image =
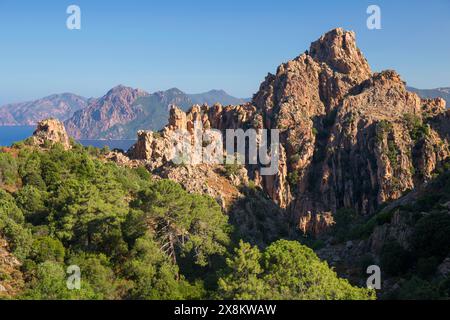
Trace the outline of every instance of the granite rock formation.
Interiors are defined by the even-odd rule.
[[[42,147],[47,147],[52,145],[56,143],[60,144],[67,150],[71,148],[70,140],[68,135],[62,122],[58,120],[54,119],[48,119],[39,122],[36,130],[31,138],[32,143],[37,146]]]
[[[423,99],[407,90],[404,82],[395,71],[389,70],[372,74],[369,64],[357,47],[354,33],[339,28],[329,32],[311,44],[310,50],[290,61],[279,66],[276,73],[268,75],[250,103],[234,106],[194,106],[187,112],[175,107],[171,109],[168,126],[159,133],[140,132],[138,142],[129,153],[131,158],[144,160],[151,171],[163,167],[171,158],[170,151],[173,134],[176,130],[187,130],[194,133],[194,122],[201,122],[204,129],[217,129],[223,132],[227,129],[278,129],[280,133],[279,170],[275,176],[262,176],[258,166],[246,166],[248,177],[261,186],[271,199],[287,212],[292,222],[303,232],[317,235],[328,229],[334,222],[333,216],[339,208],[349,208],[363,216],[372,215],[383,203],[400,198],[402,194],[423,184],[430,180],[434,172],[449,155],[448,138],[448,115],[445,111],[445,101],[441,99]]]

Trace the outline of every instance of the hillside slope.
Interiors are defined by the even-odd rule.
[[[13,125],[35,125],[40,121],[47,118],[56,118],[63,121],[71,117],[75,112],[84,108],[88,105],[89,99],[69,93],[62,94],[56,94],[37,100],[28,102],[9,104],[0,107],[0,126]]]

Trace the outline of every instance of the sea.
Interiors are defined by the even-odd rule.
[[[11,146],[13,143],[22,141],[31,136],[37,127],[33,126],[0,126],[0,146]],[[85,146],[91,146],[99,148],[103,148],[104,146],[108,146],[111,150],[114,149],[128,150],[136,141],[134,140],[79,140],[78,142]]]

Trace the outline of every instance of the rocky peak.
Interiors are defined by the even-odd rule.
[[[314,60],[325,63],[335,71],[352,76],[361,80],[367,79],[371,74],[371,70],[367,61],[357,46],[355,33],[350,31],[346,31],[341,28],[337,28],[326,33],[318,40],[312,43],[310,49],[309,53]]]
[[[319,234],[332,225],[335,213],[342,208],[349,209],[360,215],[370,215],[377,211],[382,204],[399,198],[406,191],[422,185],[431,179],[434,172],[450,154],[449,146],[450,132],[450,113],[445,113],[445,104],[441,99],[428,100],[408,91],[403,80],[395,71],[390,70],[372,74],[369,65],[356,45],[354,33],[338,28],[327,33],[311,45],[311,51],[281,65],[276,73],[268,75],[253,98],[252,103],[224,107],[220,105],[194,105],[187,113],[176,107],[171,107],[169,125],[156,137],[152,134],[140,132],[138,142],[130,154],[133,159],[142,160],[152,170],[174,170],[167,163],[170,155],[173,132],[177,129],[191,130],[195,121],[201,121],[204,129],[211,128],[222,130],[242,128],[280,129],[279,172],[273,176],[261,176],[257,166],[246,166],[248,176],[261,186],[274,203],[286,210],[293,223],[305,233]],[[188,172],[185,180],[199,179]]]
[[[119,85],[108,91],[106,95],[99,99],[91,101],[88,107],[75,113],[73,117],[65,122],[66,127],[70,135],[77,139],[84,138],[95,138],[101,136],[101,134],[117,124],[120,124],[135,119],[137,115],[137,107],[133,105],[137,99],[148,95],[148,93],[139,89],[135,89]]]
[[[262,186],[276,203],[287,208],[294,221],[302,231],[315,234],[321,232],[333,223],[333,215],[339,208],[350,208],[362,215],[372,214],[384,202],[397,199],[405,191],[416,187],[429,180],[433,172],[449,154],[448,143],[440,132],[445,132],[447,137],[449,130],[444,129],[448,123],[448,116],[443,115],[444,102],[440,100],[425,100],[407,90],[404,82],[395,71],[389,70],[373,74],[368,63],[356,45],[354,33],[339,28],[330,31],[311,44],[310,51],[281,65],[274,76],[269,73],[252,102],[262,114],[265,128],[278,128],[281,132],[280,154],[284,155],[278,174],[274,177],[262,177]],[[438,119],[432,125],[439,133],[429,127],[430,116]]]
[[[186,113],[175,105],[170,106],[169,122],[169,126],[174,130],[186,130]]]
[[[145,96],[149,95],[148,94],[148,93],[140,89],[136,89],[129,87],[124,86],[122,85],[118,85],[107,92],[107,94],[100,100],[106,101],[121,100],[129,104],[130,103],[134,102],[137,98]]]
[[[36,130],[33,134],[32,138],[34,144],[40,147],[44,147],[58,143],[60,144],[67,150],[71,148],[69,137],[62,122],[56,119],[47,119],[39,122]]]

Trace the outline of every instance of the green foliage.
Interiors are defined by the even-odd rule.
[[[45,202],[47,199],[48,195],[46,191],[42,191],[32,185],[26,185],[15,194],[15,200],[18,206],[22,211],[26,218],[26,220],[34,224],[38,224],[44,222],[45,216],[47,211]]]
[[[401,288],[397,294],[397,298],[403,300],[434,300],[439,299],[440,295],[439,293],[439,289],[434,286],[429,282],[424,280],[417,277],[413,277],[404,284],[403,284]]]
[[[350,209],[343,208],[336,211],[334,218],[335,224],[332,230],[334,235],[338,241],[343,241],[352,239],[354,235],[354,229],[350,226],[354,226],[358,219],[358,215],[354,210]]]
[[[414,249],[414,251],[418,257],[422,257],[426,258],[433,257],[437,257],[441,260],[447,256],[450,252],[450,215],[446,213],[432,213],[425,216],[418,221],[414,229],[414,233],[412,237],[412,242]]]
[[[376,140],[378,144],[382,143],[387,138],[387,149],[386,154],[393,168],[397,168],[398,164],[398,157],[400,153],[395,143],[393,136],[393,124],[386,120],[382,120],[377,123],[376,130]]]
[[[132,299],[147,299],[151,300],[158,299],[168,299],[175,300],[200,298],[204,293],[200,285],[192,285],[179,276],[179,271],[177,266],[170,261],[169,257],[160,250],[157,242],[147,235],[137,240],[134,248],[131,254],[131,258],[125,267],[125,271],[129,279],[133,280],[133,284],[129,291],[129,297]]]
[[[293,163],[297,163],[300,159],[301,158],[300,154],[297,153],[297,154],[292,155],[290,158],[290,162]]]
[[[376,132],[376,138],[378,143],[382,142],[384,138],[388,133],[392,131],[393,127],[391,123],[389,121],[385,120],[381,120],[381,121],[377,123]]]
[[[430,127],[427,125],[423,123],[422,119],[417,116],[413,114],[405,114],[404,117],[404,121],[406,122],[407,128],[408,126],[410,136],[413,141],[416,142],[430,135]]]
[[[17,182],[18,178],[17,169],[17,163],[15,159],[9,154],[0,152],[0,185],[13,185]]]
[[[364,299],[374,299],[373,293],[366,289],[357,288],[350,285],[347,280],[338,278],[336,274],[325,262],[321,262],[312,250],[294,241],[281,240],[272,244],[261,254],[258,249],[241,242],[240,247],[236,250],[234,258],[227,261],[230,271],[229,275],[219,280],[219,286],[222,296],[227,299],[279,299],[314,300],[329,299],[333,300]]]
[[[19,259],[25,259],[30,251],[32,243],[31,231],[24,227],[24,219],[22,211],[16,205],[13,197],[4,191],[0,189],[0,235],[3,235],[8,241],[13,252]]]
[[[81,268],[81,283],[82,289],[90,294],[90,299],[95,299],[99,300],[108,299],[108,300],[121,298],[120,297],[123,288],[126,287],[122,280],[117,277],[112,269],[112,266],[107,256],[103,254],[91,254],[83,252],[73,256],[68,259],[68,265],[75,265]]]
[[[217,202],[211,197],[187,193],[178,183],[167,180],[153,181],[145,168],[127,169],[102,160],[102,154],[108,151],[85,147],[74,143],[72,150],[66,151],[58,145],[50,146],[44,151],[20,144],[12,154],[0,152],[0,183],[8,192],[0,188],[0,237],[7,241],[12,252],[22,263],[21,271],[26,285],[19,298],[30,299],[170,299],[232,298],[315,299],[365,299],[373,297],[367,290],[352,287],[347,281],[341,279],[310,250],[296,242],[280,241],[270,245],[274,240],[290,237],[289,225],[283,211],[254,186],[242,191],[245,196],[238,201],[231,214],[232,223],[237,226],[233,240],[244,238],[267,249],[263,251],[242,243],[235,256],[230,258],[226,270],[221,269],[233,243],[230,239],[232,228]],[[79,266],[81,271],[81,290],[68,290],[66,268],[70,265]],[[229,175],[236,174],[241,165],[229,167]]]
[[[228,163],[224,165],[224,175],[229,178],[233,176],[234,176],[238,175],[240,170],[242,169],[242,165],[235,163],[230,164]]]
[[[411,253],[406,250],[396,242],[389,242],[383,247],[380,259],[382,269],[388,274],[394,276],[399,275],[406,272],[412,265],[412,257]]]
[[[47,261],[36,266],[34,272],[34,276],[30,282],[28,282],[28,287],[21,298],[25,299],[40,300],[67,300],[74,299],[73,292],[67,288],[66,281],[66,274],[64,268],[61,264],[55,262]]]
[[[262,277],[263,269],[261,265],[262,254],[257,247],[253,247],[249,244],[241,241],[239,248],[235,249],[235,256],[231,259],[227,259],[227,263],[229,270],[228,276],[219,279],[219,291],[222,297],[226,299],[247,300],[253,299],[256,300],[269,298],[270,288],[264,281]]]
[[[59,263],[64,262],[65,254],[65,249],[63,245],[60,241],[47,236],[41,237],[34,240],[30,255],[31,259],[38,263],[42,263],[46,261],[53,261]]]
[[[388,142],[387,157],[388,157],[391,164],[391,165],[394,169],[398,167],[398,161],[399,151],[393,140],[389,139]]]
[[[290,186],[292,190],[296,190],[298,183],[300,178],[297,170],[294,170],[288,174],[288,181]]]
[[[163,180],[153,184],[150,188],[140,191],[136,200],[132,205],[136,209],[141,210],[145,215],[164,251],[176,261],[176,252],[178,248],[183,253],[193,253],[198,264],[203,266],[207,265],[207,256],[215,254],[221,254],[225,253],[225,247],[228,242],[227,217],[223,215],[219,206],[212,198],[189,194],[178,184],[169,180]]]

